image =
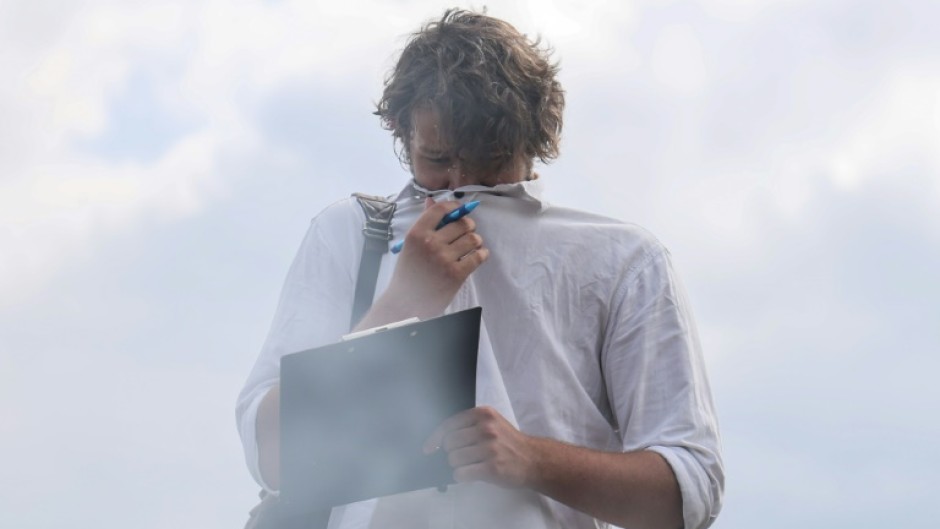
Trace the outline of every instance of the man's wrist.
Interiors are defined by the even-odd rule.
[[[360,321],[356,325],[353,330],[357,331],[380,326],[399,321],[412,317],[421,317],[406,306],[391,292],[387,291],[378,298]]]
[[[552,461],[551,452],[551,445],[552,441],[548,439],[526,435],[526,440],[528,457],[524,483],[525,488],[539,492],[544,490],[547,478],[550,473],[550,466]]]

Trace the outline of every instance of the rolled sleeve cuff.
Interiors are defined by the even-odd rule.
[[[251,475],[258,484],[266,491],[273,494],[278,492],[265,483],[261,475],[259,460],[259,453],[256,435],[256,421],[259,407],[269,388],[267,387],[257,393],[247,404],[239,418],[239,431],[244,451],[247,466]]]
[[[720,469],[720,465],[702,465],[690,451],[682,447],[662,446],[652,446],[646,449],[661,455],[671,467],[675,475],[681,491],[684,529],[705,529],[711,525],[719,513],[721,506],[721,492],[723,488],[723,476]],[[711,466],[712,473],[707,470]]]

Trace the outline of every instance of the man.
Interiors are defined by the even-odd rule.
[[[444,494],[426,490],[388,498],[355,511],[372,527],[596,527],[597,521],[633,528],[690,529],[709,526],[720,509],[723,480],[716,421],[692,318],[665,249],[643,229],[607,218],[549,205],[540,198],[542,180],[532,169],[534,158],[547,162],[557,156],[564,97],[547,53],[505,22],[482,14],[453,10],[413,35],[385,86],[377,113],[401,146],[400,156],[414,177],[397,196],[392,232],[406,235],[402,253],[383,257],[375,303],[356,327],[365,329],[414,316],[426,318],[479,305],[484,308],[481,347],[495,357],[496,373],[484,382],[503,391],[446,421],[427,440],[425,452],[445,451],[458,483]],[[282,355],[336,341],[347,329],[361,247],[362,214],[353,200],[333,204],[314,219],[288,276],[271,332],[238,403],[239,426],[252,474],[269,490],[277,490],[278,361]],[[459,199],[482,201],[474,214],[435,230],[443,216],[460,205]]]

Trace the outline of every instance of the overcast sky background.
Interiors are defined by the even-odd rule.
[[[357,190],[381,195],[397,191],[407,178],[371,110],[404,35],[451,4],[430,1],[358,2],[185,0],[157,2],[0,0],[0,528],[240,528],[258,490],[245,469],[234,423],[234,401],[265,336],[287,268],[311,217],[328,204]],[[562,157],[540,170],[551,201],[636,222],[656,233],[671,250],[696,310],[722,427],[727,473],[726,508],[714,527],[719,529],[929,527],[940,517],[936,476],[940,466],[940,388],[940,128],[940,1],[847,0],[553,1],[491,2],[489,11],[554,44],[568,98]]]

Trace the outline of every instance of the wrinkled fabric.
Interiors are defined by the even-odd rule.
[[[491,256],[460,288],[447,313],[482,305],[484,331],[481,338],[477,404],[493,406],[525,433],[604,451],[652,450],[662,455],[674,471],[681,489],[686,529],[707,528],[720,510],[724,479],[717,423],[691,310],[664,246],[640,227],[597,215],[549,205],[541,199],[541,180],[492,187],[466,186],[453,191],[429,191],[412,182],[396,197],[398,207],[391,227],[396,238],[402,237],[424,209],[424,197],[482,201],[472,216]],[[281,355],[336,342],[347,330],[362,244],[363,214],[353,198],[335,203],[314,218],[287,277],[270,332],[237,403],[237,420],[249,470],[261,485],[254,425],[258,406],[266,391],[277,382]],[[595,528],[606,524],[532,491],[510,491],[482,483],[452,485],[445,494],[430,489],[334,508],[329,529],[419,527]],[[387,287],[398,256],[384,254],[375,296]]]

